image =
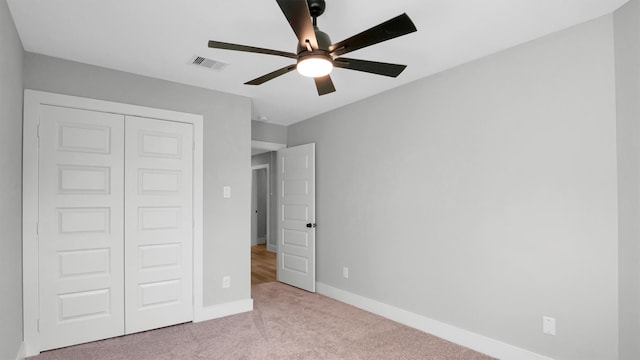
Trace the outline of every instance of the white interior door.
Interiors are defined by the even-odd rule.
[[[278,227],[277,280],[314,293],[316,281],[315,276],[315,144],[314,143],[283,149],[278,151],[279,168],[277,177],[279,186],[278,207]]]
[[[193,227],[192,221],[193,187],[193,125],[189,124],[126,116],[125,187],[125,250],[126,334],[134,333],[193,320],[192,263],[192,249]]]
[[[124,117],[120,115],[43,105],[40,109],[39,142],[39,223],[38,228],[40,340],[40,351],[121,335],[124,331],[123,244],[123,166]]]

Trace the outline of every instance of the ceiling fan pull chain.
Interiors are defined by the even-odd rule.
[[[307,49],[310,52],[314,51],[313,50],[311,45],[309,39],[306,39],[305,42]]]

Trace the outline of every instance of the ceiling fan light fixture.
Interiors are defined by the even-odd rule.
[[[313,78],[325,76],[331,73],[333,68],[333,64],[330,59],[326,56],[320,55],[308,55],[300,58],[297,64],[297,71],[302,75],[308,77],[313,77]]]
[[[405,69],[406,65],[345,58],[341,55],[418,31],[406,12],[337,43],[332,43],[328,34],[320,30],[317,25],[317,17],[323,13],[325,8],[325,0],[275,0],[298,39],[296,53],[209,40],[208,48],[248,52],[279,56],[297,60],[295,64],[288,65],[247,82],[246,85],[259,85],[297,69],[302,76],[314,78],[319,97],[336,91],[333,81],[329,75],[334,67],[392,77],[396,77]]]

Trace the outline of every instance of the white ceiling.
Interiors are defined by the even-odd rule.
[[[629,0],[404,0],[382,1],[360,0],[328,0],[325,14],[318,18],[318,26],[337,42],[405,12],[413,19],[418,32],[350,53],[348,57],[369,60],[405,64],[409,66],[397,79],[342,69],[335,69],[332,76],[337,92],[318,97],[313,80],[292,72],[259,86],[242,85],[247,81],[292,63],[292,59],[268,55],[209,49],[206,44],[209,39],[292,52],[296,51],[297,39],[274,0],[7,0],[24,46],[28,51],[148,76],[250,97],[252,101],[252,118],[266,117],[270,123],[288,125],[461,64],[614,11]],[[196,54],[231,64],[221,72],[196,67],[188,63]]]

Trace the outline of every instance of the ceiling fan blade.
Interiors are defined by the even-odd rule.
[[[307,2],[307,0],[277,0],[277,2],[297,37],[301,46],[305,48],[307,47],[306,43],[308,41],[313,50],[318,49],[318,45]]]
[[[336,58],[334,61],[334,66],[341,68],[360,71],[370,73],[392,77],[397,77],[401,73],[402,73],[407,66],[403,65],[388,63],[370,61],[346,58]]]
[[[314,78],[318,93],[319,97],[320,96],[330,93],[335,92],[336,90],[329,74],[324,76]]]
[[[405,13],[373,27],[347,39],[332,45],[329,48],[330,54],[335,57],[359,49],[385,41],[401,36],[417,31],[415,26],[407,14]]]
[[[293,53],[255,47],[242,45],[227,43],[209,40],[208,47],[229,50],[242,51],[244,52],[259,53],[280,56],[297,59],[297,55]]]
[[[297,65],[298,64],[292,64],[262,76],[252,80],[245,83],[247,85],[259,85],[264,83],[277,77],[285,74],[296,69]]]

